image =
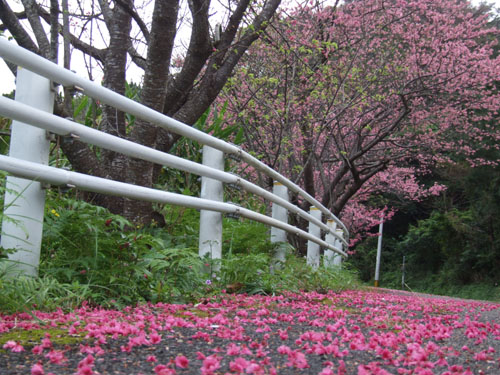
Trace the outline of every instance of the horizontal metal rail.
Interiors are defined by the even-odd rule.
[[[15,176],[58,186],[73,186],[85,191],[89,191],[109,195],[120,195],[127,198],[180,206],[214,211],[239,215],[246,218],[279,228],[316,243],[341,255],[347,257],[347,254],[340,249],[302,230],[291,225],[274,219],[267,216],[233,204],[215,201],[148,188],[64,170],[6,156],[0,154],[0,169],[5,170]]]
[[[251,155],[242,150],[241,159],[261,171],[262,171],[275,180],[281,183],[291,191],[301,196],[313,206],[319,209],[322,213],[326,215],[327,219],[332,219],[344,232],[347,239],[349,236],[349,232],[344,224],[329,210],[312,196],[291,181],[274,170]],[[326,231],[333,234],[338,238],[334,231]],[[342,239],[347,246],[348,246],[346,241]]]
[[[66,87],[72,87],[91,97],[111,106],[180,135],[229,154],[238,155],[247,163],[288,187],[291,191],[301,196],[311,204],[319,209],[330,219],[334,220],[342,229],[348,238],[350,233],[342,222],[317,200],[291,181],[255,158],[237,146],[228,143],[164,115],[141,104],[105,88],[51,62],[0,37],[0,56],[9,61],[32,71]]]
[[[59,135],[74,138],[87,143],[136,158],[178,169],[198,175],[213,178],[225,183],[240,186],[246,191],[255,194],[284,207],[290,211],[315,224],[328,233],[330,229],[327,225],[300,208],[285,200],[250,182],[236,175],[216,169],[135,143],[97,130],[86,126],[31,107],[22,103],[0,96],[0,114],[21,122],[35,126]],[[333,235],[347,246],[347,241],[333,231]]]

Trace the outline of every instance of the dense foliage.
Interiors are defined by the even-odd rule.
[[[454,165],[436,172],[435,177],[448,186],[447,192],[438,198],[406,206],[386,225],[383,240],[381,282],[383,286],[400,287],[402,276],[402,261],[404,255],[406,262],[405,269],[406,287],[415,290],[477,298],[500,300],[500,289],[498,277],[498,270],[500,266],[500,221],[498,214],[500,207],[500,176],[498,168],[484,166],[475,168]],[[356,247],[356,253],[351,260],[360,271],[360,276],[365,282],[373,279],[377,237],[372,237]]]

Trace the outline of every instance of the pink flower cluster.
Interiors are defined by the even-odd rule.
[[[401,199],[417,201],[444,191],[445,186],[437,183],[426,186],[419,180],[436,166],[467,162],[471,167],[500,165],[499,157],[484,158],[486,150],[497,151],[500,147],[500,130],[496,123],[500,106],[500,94],[495,84],[500,74],[500,57],[497,52],[500,29],[489,24],[494,15],[473,6],[470,1],[444,0],[366,0],[339,2],[290,2],[289,9],[283,9],[267,36],[252,45],[226,87],[215,101],[226,109],[225,120],[228,127],[244,125],[246,137],[241,147],[256,154],[259,158],[299,184],[323,203],[341,213],[342,220],[353,232],[368,231],[380,215],[373,208],[373,196],[382,194]],[[240,171],[253,180],[259,179],[254,170],[243,164]]]

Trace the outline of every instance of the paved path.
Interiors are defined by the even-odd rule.
[[[271,297],[235,295],[223,295],[196,306],[159,304],[114,311],[82,308],[70,313],[36,314],[44,321],[55,327],[66,337],[86,337],[81,343],[61,345],[57,337],[10,343],[0,353],[0,374],[107,374],[310,374],[380,374],[444,374],[449,375],[500,374],[500,304],[456,299],[381,289],[364,291],[331,292],[327,294],[308,293]],[[28,314],[4,316],[0,322],[0,339],[20,330],[41,328]]]

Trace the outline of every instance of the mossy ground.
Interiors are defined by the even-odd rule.
[[[5,352],[5,349],[2,348],[5,343],[9,341],[15,341],[21,345],[27,350],[28,350],[37,345],[41,344],[42,339],[50,335],[50,339],[53,345],[58,346],[72,345],[82,343],[89,340],[84,338],[85,332],[78,335],[69,335],[66,329],[58,328],[52,328],[40,327],[42,328],[28,330],[16,328],[4,333],[0,333],[0,352]]]

